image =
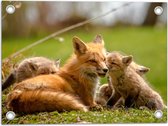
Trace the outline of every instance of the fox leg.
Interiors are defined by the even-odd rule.
[[[125,100],[125,107],[128,108],[132,106],[135,100],[133,99],[136,97],[129,95]]]
[[[60,111],[58,112],[65,111],[78,110],[86,112],[88,109],[78,98],[73,95],[63,92],[56,92],[52,91],[42,90],[38,89],[40,90],[20,91],[20,92],[15,90],[11,93],[10,94],[8,97],[7,105],[8,109],[12,110],[19,113],[20,112],[29,113],[45,111]]]
[[[125,106],[126,108],[133,107],[134,104],[138,98],[140,91],[141,90],[136,89],[138,90],[134,90],[131,92],[130,93],[125,100]]]
[[[112,106],[113,107],[118,100],[119,100],[121,96],[118,92],[114,91],[113,93],[107,102],[107,106]]]
[[[117,102],[115,105],[116,108],[120,108],[124,106],[124,103],[125,101],[123,97],[121,97]]]

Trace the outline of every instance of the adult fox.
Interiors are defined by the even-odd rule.
[[[19,83],[15,86],[13,91],[8,95],[7,102],[7,108],[15,112],[19,112],[30,113],[44,111],[66,111],[75,110],[88,111],[88,108],[96,106],[95,100],[95,91],[97,86],[99,82],[99,77],[104,77],[108,71],[107,67],[105,63],[106,57],[106,52],[104,46],[104,42],[101,36],[97,35],[93,42],[86,44],[80,39],[77,37],[73,37],[73,43],[74,53],[68,61],[60,70],[57,74],[47,75],[40,75],[36,77],[23,81]]]

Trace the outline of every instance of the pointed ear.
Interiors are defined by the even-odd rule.
[[[125,56],[122,58],[122,62],[126,65],[128,66],[132,61],[133,56],[129,55],[131,56]]]
[[[144,74],[148,72],[149,70],[150,72],[150,68],[149,68],[142,66],[137,70],[141,73]]]
[[[87,50],[87,45],[81,40],[77,37],[75,37],[77,36],[73,37],[73,45],[75,54],[78,55],[85,54],[85,53]]]
[[[100,35],[96,35],[96,36],[93,41],[95,43],[99,43],[103,45],[104,45],[104,41],[102,36]]]
[[[55,62],[55,65],[58,69],[60,66],[60,59],[57,59]]]

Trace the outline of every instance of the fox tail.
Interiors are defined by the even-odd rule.
[[[77,110],[84,111],[84,112],[88,111],[88,108],[76,97],[70,94],[63,92],[57,92],[46,90],[42,90],[38,89],[38,90],[25,91],[15,90],[8,95],[7,102],[7,108],[15,112],[20,112],[29,113],[47,111],[56,111],[56,110],[60,112],[64,111]]]

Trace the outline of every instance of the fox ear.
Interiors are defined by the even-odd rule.
[[[55,62],[56,67],[59,68],[60,66],[60,59],[57,59]]]
[[[133,56],[129,55],[131,56],[125,56],[122,58],[122,62],[126,65],[128,66],[132,61]]]
[[[85,54],[85,53],[87,50],[87,45],[81,40],[77,37],[75,37],[77,36],[73,37],[73,45],[75,54],[79,55],[84,54]]]
[[[144,74],[148,72],[149,70],[150,72],[150,68],[149,68],[142,66],[137,70],[141,73]]]
[[[95,43],[99,43],[103,45],[104,45],[104,41],[102,36],[100,35],[96,35],[96,36],[93,41]]]

